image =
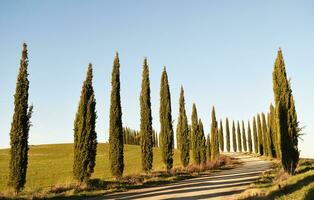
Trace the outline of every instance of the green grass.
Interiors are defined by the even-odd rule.
[[[29,160],[26,184],[24,192],[29,193],[35,192],[41,190],[47,190],[57,185],[68,185],[75,182],[72,177],[73,153],[73,144],[54,144],[52,145],[42,145],[30,146],[29,155]],[[114,178],[110,175],[108,157],[108,144],[98,144],[96,162],[95,172],[92,177],[92,179],[99,179],[109,181]],[[140,150],[139,146],[129,145],[125,145],[124,155],[125,163],[124,176],[133,175],[137,175],[142,173],[141,169]],[[8,175],[9,153],[9,149],[0,150],[0,192],[6,190],[6,187]],[[161,155],[159,149],[155,147],[154,151],[153,170],[163,170],[165,169],[161,159]],[[176,150],[174,153],[174,166],[180,166],[179,154]]]
[[[314,162],[310,160],[301,159],[299,163],[296,173],[296,175],[292,176],[285,174],[280,168],[279,163],[275,163],[273,169],[265,173],[257,182],[252,185],[250,189],[246,191],[241,195],[240,199],[246,199],[269,200],[273,199],[280,200],[314,200]]]

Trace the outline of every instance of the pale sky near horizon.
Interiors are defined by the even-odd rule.
[[[282,48],[288,75],[291,79],[300,126],[305,126],[303,139],[300,143],[301,156],[314,158],[314,104],[314,1],[270,1],[233,0],[201,1],[190,1],[184,0],[164,1],[76,1],[72,0],[60,1],[0,1],[0,144],[0,148],[9,147],[9,134],[13,111],[13,96],[15,89],[22,43],[27,42],[29,49],[29,57],[30,103],[34,103],[34,112],[29,140],[29,144],[69,143],[73,141],[73,123],[79,99],[82,82],[85,78],[88,63],[92,61],[94,68],[94,84],[98,116],[96,128],[99,142],[108,141],[110,84],[112,64],[115,52],[119,52],[121,64],[121,91],[123,118],[123,125],[135,129],[139,129],[139,98],[143,58],[147,56],[150,68],[151,90],[153,117],[153,127],[159,131],[159,86],[163,66],[167,66],[172,100],[172,115],[175,126],[177,121],[179,90],[182,84],[185,90],[186,105],[189,121],[193,102],[197,104],[198,113],[204,124],[205,132],[209,132],[211,109],[214,104],[218,119],[227,117],[231,120],[250,120],[259,112],[268,112],[269,104],[273,101],[272,80],[272,70],[278,47]]]

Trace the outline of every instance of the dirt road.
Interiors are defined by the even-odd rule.
[[[262,172],[270,168],[272,162],[263,161],[259,158],[255,158],[250,156],[234,154],[230,154],[231,156],[239,158],[243,163],[243,164],[233,169],[227,170],[196,178],[180,181],[175,183],[162,186],[132,190],[125,192],[113,193],[97,198],[98,200],[105,199],[117,199],[122,200],[130,199],[153,200],[166,199],[170,200],[193,199],[236,199],[236,196],[243,191],[253,182],[257,179]]]

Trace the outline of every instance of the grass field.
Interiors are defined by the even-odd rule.
[[[54,144],[52,145],[42,145],[30,146],[29,155],[29,160],[26,185],[24,192],[33,192],[58,185],[70,184],[74,182],[72,178],[73,152],[73,144]],[[141,173],[141,167],[140,150],[139,146],[129,145],[125,145],[124,155],[125,163],[124,175],[136,175]],[[105,180],[112,180],[109,169],[108,152],[108,144],[98,144],[96,162],[95,172],[91,178],[97,178]],[[9,151],[8,149],[0,150],[0,191],[6,190],[8,174]],[[155,147],[154,151],[153,170],[161,170],[165,169],[161,159],[161,155],[159,149]],[[174,166],[179,166],[180,164],[178,151],[174,151]]]

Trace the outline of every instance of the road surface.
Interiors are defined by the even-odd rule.
[[[195,199],[235,199],[238,194],[242,192],[253,182],[259,177],[261,173],[271,167],[271,162],[262,160],[259,158],[246,155],[230,154],[229,155],[237,158],[244,163],[233,169],[216,172],[210,175],[184,180],[171,184],[161,186],[139,189],[122,192],[108,194],[101,197],[94,198],[94,200],[112,199],[123,200],[135,199],[148,200],[158,200],[163,199],[172,200]]]

